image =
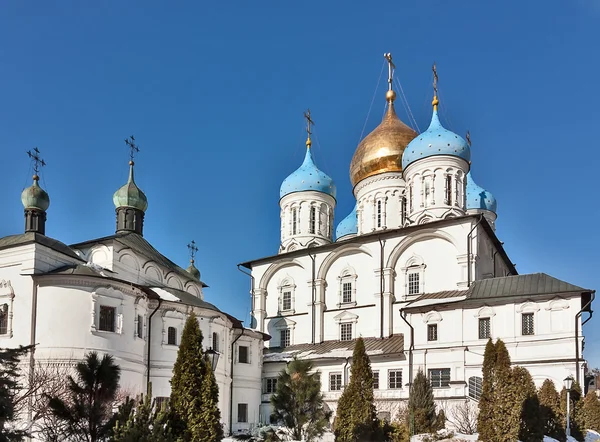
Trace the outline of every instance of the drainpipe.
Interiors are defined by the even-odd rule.
[[[234,368],[234,359],[235,355],[234,350],[234,345],[244,334],[245,329],[243,327],[241,334],[236,337],[231,344],[231,351],[230,356],[231,354],[230,373],[231,378],[230,389],[230,396],[229,413],[229,417],[230,425],[229,434],[231,435],[233,434],[232,430],[233,410],[233,388],[234,378],[233,374]]]
[[[500,251],[496,250],[493,253],[493,276],[495,279],[496,275],[496,258],[495,260],[496,254]]]
[[[343,371],[344,381],[344,386],[347,386],[348,384],[347,366],[348,366],[350,358],[351,357],[345,357],[346,361],[344,365]]]
[[[410,328],[410,335],[409,358],[409,398],[412,393],[413,379],[413,361],[414,339],[414,329],[412,325],[407,321],[406,317],[407,313],[404,309],[400,309],[400,316],[404,321]],[[409,426],[410,430],[410,436],[414,435],[413,434],[414,426],[413,416],[411,414],[410,418],[410,422]]]
[[[312,317],[312,344],[315,344],[316,336],[315,312],[315,308],[316,290],[315,283],[316,261],[316,255],[309,255],[312,261],[312,276],[311,287],[312,295],[311,293],[312,299],[311,305]]]
[[[153,311],[149,316],[148,321],[148,329],[147,346],[148,344],[147,353],[147,394],[151,393],[150,392],[150,376],[151,364],[150,366],[151,358],[151,342],[152,322],[152,318],[157,311],[160,307],[162,303],[162,299],[159,298],[157,307]]]
[[[244,274],[249,276],[251,280],[251,287],[250,291],[251,297],[251,314],[253,318],[254,316],[254,297],[253,299],[254,294],[255,282],[255,278],[251,273],[246,271],[242,269],[240,264],[237,265],[238,270]],[[250,326],[252,325],[251,323]]]
[[[480,217],[476,224],[473,227],[467,236],[467,263],[468,267],[467,271],[468,277],[468,282],[467,287],[470,287],[471,283],[472,275],[471,276],[472,270],[471,260],[472,238],[472,234],[475,229],[476,229],[483,219],[485,215],[481,214],[480,213]]]
[[[580,311],[576,314],[575,319],[575,339],[576,361],[576,380],[579,385],[580,379],[580,363],[579,365],[580,356],[578,339],[579,335],[579,321],[582,314],[592,303],[595,298],[595,292],[591,292],[590,301],[584,305]],[[581,325],[582,328],[593,316],[593,312],[590,307],[589,316]]]
[[[383,326],[384,312],[383,300],[384,290],[384,276],[383,272],[384,264],[384,248],[385,242],[381,240],[381,237],[378,238],[380,245],[380,338],[383,339],[384,337],[384,324]]]

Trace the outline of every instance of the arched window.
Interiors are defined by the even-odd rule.
[[[289,276],[282,281],[280,283],[278,287],[279,295],[279,314],[293,314],[295,306],[295,288],[296,286],[293,280]]]
[[[424,177],[424,182],[423,180],[424,188],[424,207],[428,207],[430,204],[432,196],[432,188],[431,177],[427,176],[429,177]]]
[[[445,204],[448,205],[452,205],[452,177],[449,173],[448,175],[446,175],[445,196]]]
[[[177,332],[175,327],[168,327],[167,340],[167,344],[170,345],[177,345]]]
[[[309,229],[309,233],[311,234],[315,234],[316,230],[316,208],[311,206],[310,210]]]
[[[407,201],[405,196],[402,196],[401,199],[401,220],[403,225],[406,220],[407,214]]]
[[[355,270],[351,267],[346,267],[338,278],[340,284],[339,287],[339,300],[338,307],[342,306],[342,305],[346,306],[349,304],[356,305],[356,283],[357,275]]]
[[[426,267],[422,258],[418,255],[414,255],[406,261],[406,265],[401,269],[405,274],[405,292],[406,296],[415,296],[424,293],[424,271]]]
[[[382,225],[382,204],[381,200],[378,200],[377,203],[377,226],[379,229]]]
[[[411,181],[411,183],[409,186],[409,208],[411,214],[413,211],[413,184]]]
[[[292,211],[292,223],[291,227],[292,231],[291,233],[292,235],[296,235],[298,231],[297,227],[298,219],[297,212],[297,208],[293,208]]]
[[[219,345],[218,334],[215,332],[213,332],[212,337],[212,349],[216,352],[220,351],[219,350]]]
[[[480,377],[470,377],[468,380],[468,396],[473,399],[479,401],[480,398],[482,393],[482,378]]]

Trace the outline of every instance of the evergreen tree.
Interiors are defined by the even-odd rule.
[[[219,442],[223,437],[223,431],[219,423],[220,419],[220,413],[218,407],[218,389],[215,382],[214,388],[208,378],[214,383],[214,376],[211,369],[204,356],[202,346],[203,338],[196,315],[192,311],[185,324],[171,381],[171,389],[169,417],[169,427],[174,437],[193,442]]]
[[[570,397],[570,433],[572,437],[578,440],[583,440],[584,438],[582,427],[582,409],[583,403],[582,399],[581,387],[577,382],[573,382],[572,388],[569,395]],[[566,429],[566,416],[567,392],[564,386],[560,395],[561,419]]]
[[[13,425],[16,419],[15,406],[15,402],[17,394],[22,388],[18,381],[20,375],[19,364],[21,360],[33,347],[30,346],[11,349],[4,349],[0,350],[0,442],[14,442],[21,441],[27,436],[26,432],[14,429]]]
[[[544,437],[544,424],[541,418],[540,404],[534,382],[528,370],[522,367],[517,366],[512,369],[512,378],[511,383],[514,393],[513,413],[511,413],[511,421],[515,423],[519,427],[518,440],[525,442],[542,442]]]
[[[496,347],[490,338],[486,345],[484,355],[482,373],[483,371],[482,392],[479,402],[479,410],[477,426],[480,440],[485,441],[493,441],[495,436],[494,421],[494,409],[495,383],[494,383],[496,359]]]
[[[519,400],[512,379],[511,360],[505,345],[502,340],[498,339],[495,345],[496,361],[494,370],[493,414],[492,422],[494,433],[489,442],[512,442],[518,439],[518,435],[520,431],[519,416],[522,408],[515,409],[515,405]]]
[[[583,404],[582,411],[582,418],[583,428],[587,430],[593,430],[600,433],[600,402],[597,395],[594,391],[590,391],[585,397]]]
[[[446,417],[445,413],[443,409],[441,409],[438,413],[436,418],[436,422],[434,430],[437,431],[442,430],[446,428]]]
[[[319,372],[311,373],[313,367],[311,362],[306,360],[299,360],[294,358],[279,375],[277,380],[276,391],[271,398],[271,403],[273,407],[272,420],[279,422],[289,430],[294,440],[304,440],[309,442],[321,436],[328,426],[331,413],[325,410],[324,405]]]
[[[101,359],[95,351],[86,354],[84,360],[76,365],[76,377],[68,376],[69,400],[66,401],[58,397],[50,397],[48,403],[52,412],[65,426],[69,440],[77,441],[94,442],[103,440],[110,432],[114,423],[110,421],[113,415],[112,408],[119,385],[120,375],[120,367],[114,362],[114,358],[106,353]]]
[[[546,379],[543,383],[538,392],[538,397],[540,404],[540,419],[544,429],[544,434],[552,438],[559,440],[565,440],[565,432],[564,423],[561,419],[561,415],[560,398],[553,381]]]
[[[408,414],[412,417],[414,424],[414,434],[430,433],[436,430],[436,408],[433,396],[433,390],[429,381],[422,370],[418,370],[413,382],[408,402]]]
[[[357,338],[355,345],[352,360],[350,381],[344,390],[338,402],[334,432],[336,442],[372,441],[379,437],[380,429],[376,415],[376,409],[374,404],[373,385],[373,375],[369,359],[366,353],[363,338]]]

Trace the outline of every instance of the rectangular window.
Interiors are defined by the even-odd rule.
[[[213,332],[212,337],[212,349],[216,352],[220,351],[219,350],[219,343],[218,334],[215,332]]]
[[[446,175],[445,197],[445,204],[448,205],[452,205],[452,176],[450,175]]]
[[[286,329],[280,330],[280,347],[286,347],[290,345],[291,341],[291,335],[290,330],[291,329],[287,328]]]
[[[408,274],[408,293],[409,295],[418,294],[420,293],[420,277],[419,273],[415,272],[412,272]]]
[[[169,397],[160,397],[160,396],[155,398],[155,402],[156,408],[157,410],[161,410],[166,409],[167,405],[168,405]]]
[[[352,334],[352,324],[350,323],[343,323],[341,324],[340,325],[340,340],[343,341],[350,341],[353,339]]]
[[[329,378],[329,390],[332,391],[341,391],[342,389],[342,374],[340,373],[330,373]]]
[[[437,324],[430,324],[428,325],[427,336],[427,340],[430,341],[437,341],[438,337],[438,335]]]
[[[377,226],[378,228],[382,226],[382,203],[380,199],[378,202],[377,200]]]
[[[532,313],[526,313],[522,314],[522,335],[534,335],[534,314]]]
[[[116,310],[114,307],[104,306],[100,306],[99,323],[98,330],[104,331],[115,332],[115,322]]]
[[[411,183],[409,187],[409,195],[410,213],[414,212],[413,211],[413,184]]]
[[[277,378],[266,378],[264,379],[263,380],[263,394],[271,394],[276,392],[277,380]]]
[[[177,345],[177,331],[175,327],[168,327],[168,337],[167,335],[168,341],[168,345]]]
[[[8,304],[3,304],[0,308],[0,335],[3,335],[8,333]]]
[[[297,210],[298,209],[294,208],[292,210],[292,235],[296,235],[297,233]]]
[[[379,372],[377,371],[373,371],[373,389],[375,390],[379,389]]]
[[[310,212],[310,218],[309,233],[311,234],[315,234],[316,230],[316,209],[315,207],[311,207]]]
[[[448,387],[450,382],[450,368],[445,368],[441,369],[429,369],[429,380],[433,388],[437,388]]]
[[[388,389],[402,389],[402,370],[389,370],[388,373]]]
[[[342,302],[344,303],[348,303],[352,302],[352,283],[350,282],[344,282],[342,285]]]
[[[407,216],[407,209],[406,198],[404,195],[401,199],[401,218],[403,225],[405,221]]]
[[[426,177],[424,183],[425,189],[424,194],[424,198],[425,208],[426,206],[427,208],[430,203],[430,199],[432,194],[431,189],[430,177]]]
[[[456,188],[455,193],[455,206],[460,206],[461,194],[460,189],[461,183],[458,177],[457,176],[455,183],[456,183],[455,188]]]
[[[291,310],[292,308],[292,295],[291,291],[284,291],[282,295],[282,310],[286,311],[287,310]]]
[[[491,336],[491,327],[490,318],[479,318],[479,339],[489,339]]]
[[[240,345],[239,347],[238,345],[238,362],[240,363],[244,363],[248,364],[249,362],[249,347]]]
[[[137,338],[142,338],[143,336],[143,318],[141,315],[137,315],[137,329],[136,334]]]
[[[248,404],[243,403],[239,403],[238,406],[238,417],[237,422],[240,423],[247,423],[248,421]]]

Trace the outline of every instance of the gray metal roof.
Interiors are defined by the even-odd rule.
[[[35,232],[27,232],[22,234],[7,236],[0,239],[0,249],[15,247],[34,243],[43,245],[53,250],[80,261],[84,261],[81,257],[77,255],[73,249],[61,242],[45,235]]]
[[[467,299],[485,299],[509,297],[523,297],[574,292],[590,292],[590,290],[571,284],[548,275],[544,273],[536,273],[485,279],[474,281]]]

